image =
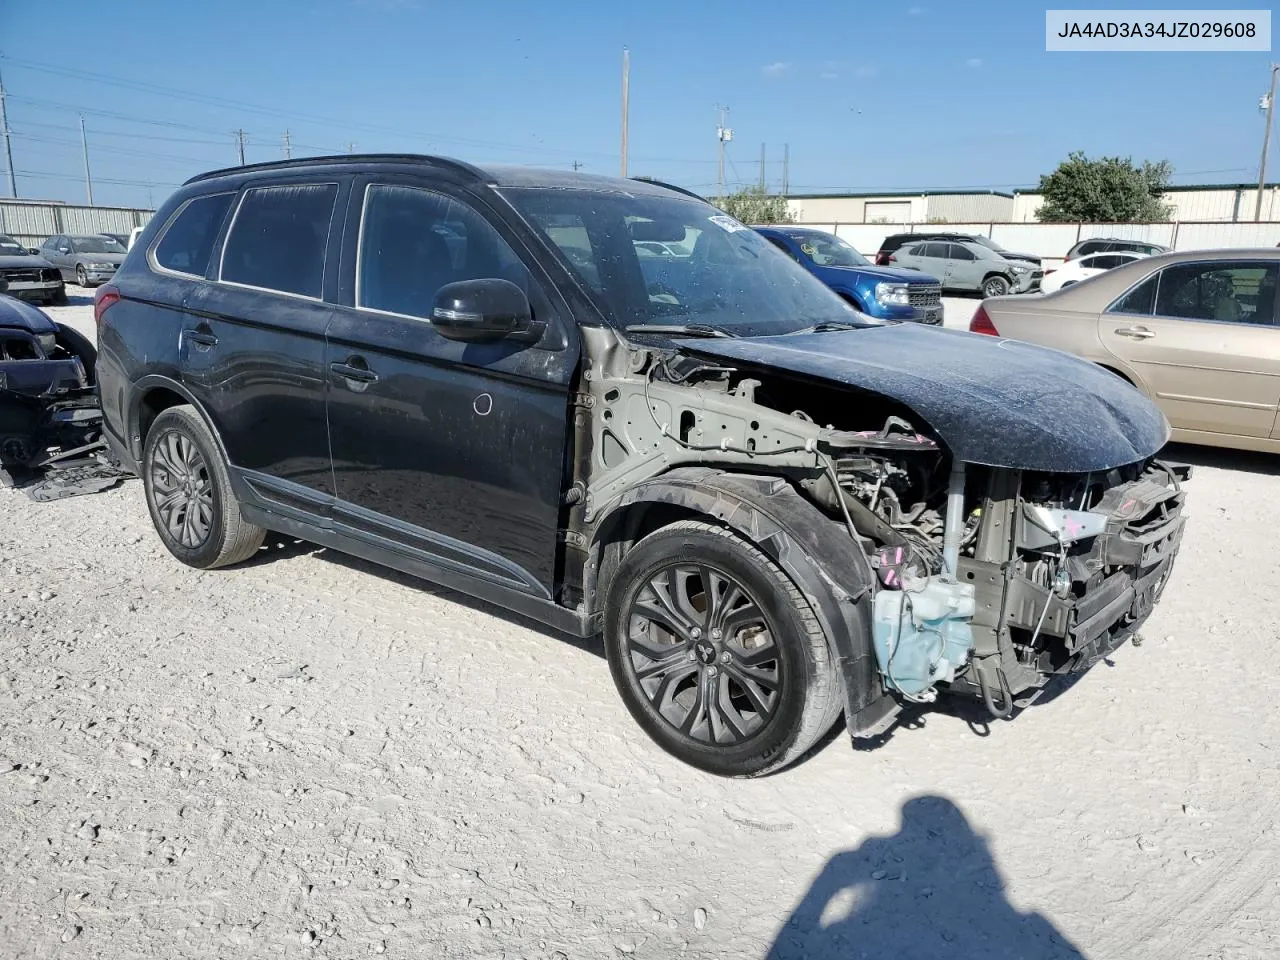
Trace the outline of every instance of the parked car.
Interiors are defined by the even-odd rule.
[[[987,247],[976,243],[925,241],[905,245],[889,256],[891,264],[922,271],[941,279],[943,290],[980,292],[987,296],[999,296],[1011,293],[1025,293],[1039,288],[1044,271],[1025,262],[1005,259]]]
[[[1033,342],[1072,353],[1113,371],[1155,401],[1171,422],[1174,440],[1280,453],[1280,318],[1277,314],[1276,290],[1280,251],[1268,248],[1259,250],[1188,251],[1142,258],[1088,281],[1039,298],[985,300],[973,318],[970,330]]]
[[[1064,257],[1064,263],[1090,254],[1109,252],[1133,252],[1149,255],[1169,252],[1170,248],[1150,242],[1115,238],[1091,238],[1077,242]]]
[[[631,715],[661,747],[718,775],[755,775],[796,761],[843,716],[853,736],[877,736],[907,701],[929,700],[940,686],[983,700],[1001,717],[1036,695],[1051,674],[1084,669],[1138,630],[1165,582],[1181,535],[1181,471],[1153,461],[1169,430],[1157,408],[1108,372],[1043,349],[914,324],[868,320],[754,231],[687,192],[660,184],[423,157],[346,155],[230,168],[193,178],[164,203],[115,278],[97,290],[98,372],[108,443],[139,476],[159,539],[178,560],[198,568],[220,567],[253,557],[270,528],[456,588],[582,636],[602,633],[612,676]],[[638,255],[637,243],[663,243],[690,255]]]
[[[127,251],[118,241],[101,235],[56,235],[47,239],[40,249],[41,254],[59,270],[64,280],[73,280],[82,287],[95,286],[113,277],[118,267],[125,257]]]
[[[1008,260],[1015,261],[1023,261],[1039,266],[1041,262],[1041,258],[1032,254],[1008,251],[995,241],[985,236],[950,232],[927,232],[893,234],[883,240],[875,259],[876,265],[889,265],[890,256],[905,244],[921,241],[933,240],[964,243],[979,243]]]
[[[1047,293],[1069,286],[1119,266],[1129,263],[1148,255],[1132,252],[1092,254],[1067,262],[1060,268],[1048,270],[1041,282],[1041,291]]]
[[[936,325],[942,325],[941,283],[935,278],[917,271],[875,266],[844,240],[833,234],[813,229],[791,226],[771,226],[753,228],[769,241],[822,281],[858,311],[880,319],[907,320]]]
[[[65,286],[56,268],[45,258],[31,253],[14,238],[0,234],[0,280],[5,281],[8,295],[26,300],[42,301],[48,304],[67,304]]]
[[[135,227],[130,232],[126,246],[128,249],[132,249],[144,228],[142,227]]]

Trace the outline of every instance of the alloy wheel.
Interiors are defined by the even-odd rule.
[[[761,731],[782,703],[783,658],[761,606],[743,585],[723,571],[706,563],[671,563],[656,570],[636,593],[627,620],[627,646],[630,667],[645,697],[660,716],[683,735],[708,744],[727,745],[741,743]]]
[[[209,537],[213,522],[214,501],[212,483],[207,463],[195,443],[182,433],[171,429],[161,437],[155,447],[149,473],[157,515],[169,536],[181,546],[193,549],[202,545]]]

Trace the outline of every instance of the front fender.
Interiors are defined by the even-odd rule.
[[[739,534],[775,561],[803,593],[819,619],[843,681],[847,725],[854,736],[880,730],[898,709],[897,701],[886,695],[880,681],[871,638],[871,608],[875,579],[863,549],[840,524],[825,516],[783,477],[732,473],[705,467],[681,468],[640,484],[623,494],[597,525],[596,537],[591,544],[584,592],[594,621],[601,619],[612,572],[609,555],[611,545],[619,554],[647,530],[642,517],[648,510],[676,510],[714,520]]]

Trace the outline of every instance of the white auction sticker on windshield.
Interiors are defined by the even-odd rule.
[[[719,226],[727,232],[731,233],[748,229],[745,225],[731,217],[726,215],[717,215],[707,218],[713,223]]]

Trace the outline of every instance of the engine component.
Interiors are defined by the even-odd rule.
[[[905,582],[902,590],[885,589],[876,594],[873,611],[873,635],[875,651],[886,686],[916,699],[930,699],[928,693],[936,682],[949,682],[967,661],[973,645],[970,621],[976,610],[975,587],[938,576],[931,576],[921,581]]]

